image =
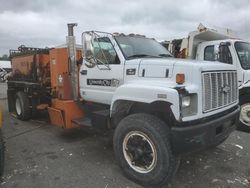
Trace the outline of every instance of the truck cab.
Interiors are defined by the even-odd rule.
[[[197,49],[196,58],[197,60],[214,61],[218,61],[224,63],[233,65],[237,67],[238,80],[238,84],[240,92],[241,94],[243,88],[249,87],[250,67],[250,43],[249,43],[245,41],[233,39],[228,39],[226,40],[220,40],[204,42],[198,45]]]
[[[187,38],[165,42],[165,46],[167,45],[168,49],[173,53],[177,54],[176,57],[188,59],[194,59],[200,61],[215,62],[219,62],[235,66],[237,70],[238,79],[239,95],[239,102],[241,106],[241,111],[240,118],[239,129],[249,132],[250,130],[250,90],[249,86],[250,78],[250,43],[246,41],[239,39],[234,35],[232,31],[228,30],[222,31],[217,30],[208,28],[201,24],[198,26],[198,30],[190,32]],[[179,41],[179,43],[174,42],[172,41]]]
[[[250,86],[250,43],[242,40],[230,39],[225,40],[219,40],[204,42],[200,43],[197,48],[196,58],[197,60],[214,61],[218,61],[223,63],[235,65],[237,69],[238,78],[239,97],[241,108],[240,123],[239,128],[246,131],[250,131]]]
[[[207,78],[206,73],[210,74],[215,68],[218,73],[224,72],[229,79],[228,84],[234,87],[238,84],[235,79],[236,73],[233,66],[222,64],[188,60],[189,64],[184,60],[176,59],[155,40],[140,36],[136,36],[114,35],[105,33],[104,35],[95,32],[86,34],[85,38],[91,37],[91,44],[86,41],[84,46],[89,46],[89,48],[83,50],[85,53],[79,76],[80,94],[84,100],[109,105],[110,109],[111,117],[116,110],[118,103],[133,102],[149,104],[159,101],[168,103],[176,121],[182,122],[205,118],[205,117],[216,114],[237,104],[238,99],[234,98],[238,95],[237,89],[231,91],[230,99],[222,110],[220,105],[214,107],[213,106],[207,107],[203,98],[206,94],[206,87],[203,82],[207,82]],[[189,109],[182,112],[180,106],[185,106],[179,99],[179,95],[178,90],[184,89],[187,94],[182,96],[190,103]],[[207,110],[210,113],[202,113]],[[180,77],[184,80],[179,81]],[[198,82],[197,78],[200,78]]]

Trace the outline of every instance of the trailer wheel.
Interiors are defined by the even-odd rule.
[[[148,114],[133,114],[126,117],[120,122],[115,131],[113,142],[115,156],[120,166],[123,170],[126,176],[130,179],[144,186],[161,186],[166,183],[169,182],[177,170],[180,158],[176,156],[172,153],[170,142],[170,130],[166,124],[156,117]]]
[[[16,116],[17,114],[18,119],[22,120],[26,120],[30,119],[31,115],[30,102],[27,94],[23,92],[17,92],[16,97],[15,106],[16,112]]]
[[[3,174],[4,170],[4,158],[5,160],[4,155],[5,152],[4,143],[1,130],[0,131],[0,178]]]
[[[249,96],[242,96],[244,97],[240,98],[240,104],[241,108],[240,115],[240,119],[238,129],[243,131],[250,132],[250,101]]]

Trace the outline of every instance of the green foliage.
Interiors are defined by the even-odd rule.
[[[0,56],[0,60],[7,60],[8,61],[9,60],[9,56],[6,54],[4,54],[4,56],[3,54],[1,58]]]

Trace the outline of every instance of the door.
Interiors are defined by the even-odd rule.
[[[92,49],[92,59],[84,60],[80,70],[80,89],[81,95],[84,100],[105,104],[110,104],[114,93],[118,86],[122,84],[124,79],[123,74],[124,61],[121,61],[119,57],[119,51],[118,53],[119,48],[114,39],[110,36],[106,34],[107,35],[99,35],[91,41]]]

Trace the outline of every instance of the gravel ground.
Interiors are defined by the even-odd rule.
[[[7,112],[6,89],[6,85],[0,82],[0,105],[4,106],[4,114],[5,124],[3,130],[6,143],[6,150],[5,173],[0,186],[4,188],[14,187],[23,188],[44,187],[59,188],[63,187],[110,188],[137,188],[141,187],[125,178],[114,160],[113,151],[108,138],[105,135],[96,133],[87,129],[63,130],[50,125],[47,119],[34,120],[23,122],[18,120]],[[225,142],[216,148],[183,156],[179,170],[170,185],[166,185],[166,187],[179,188],[220,187],[231,188],[237,187],[242,188],[250,187],[250,134],[238,131],[235,131]]]

